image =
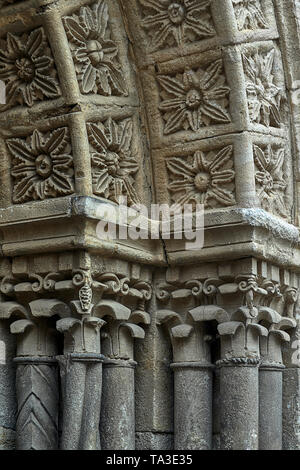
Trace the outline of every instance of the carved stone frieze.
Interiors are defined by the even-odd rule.
[[[0,449],[147,450],[243,450],[300,448],[299,236],[300,152],[299,137],[300,55],[299,0],[0,0]],[[115,221],[104,236],[101,229],[108,218]],[[204,206],[204,218],[199,217],[199,205]],[[187,211],[193,217],[188,229]],[[126,200],[130,210],[122,212]]]

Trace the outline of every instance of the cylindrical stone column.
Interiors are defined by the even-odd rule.
[[[64,334],[64,355],[57,358],[59,361],[62,386],[63,404],[63,414],[62,435],[60,445],[61,450],[100,450],[100,437],[99,433],[102,386],[102,364],[105,357],[101,354],[100,335],[100,330],[105,322],[98,318],[83,314],[82,319],[66,318],[59,320],[56,325],[58,330]]]
[[[99,427],[101,403],[102,379],[102,364],[104,356],[100,354],[86,353],[73,353],[58,357],[62,382],[63,400],[63,420],[62,433],[60,447],[63,450],[99,450],[100,446]]]
[[[282,446],[283,450],[300,450],[300,367],[288,367],[283,372],[283,441]]]
[[[258,361],[252,360],[248,362],[246,358],[242,358],[246,361],[239,364],[235,360],[231,361],[220,361],[220,410],[221,432],[220,438],[222,450],[258,450],[259,404],[259,389],[258,366]]]
[[[277,366],[263,362],[260,367],[259,372],[259,450],[282,450],[282,375],[284,367],[283,365],[279,364]]]
[[[15,355],[15,337],[9,333],[9,323],[4,320],[0,320],[0,394],[1,398],[0,403],[0,450],[13,450],[15,446],[15,436],[16,416],[17,406],[15,390],[15,367],[13,363],[13,359]]]
[[[16,385],[18,408],[16,430],[16,446],[18,450],[56,450],[58,446],[58,405],[59,395],[58,391],[57,362],[55,357],[57,353],[56,340],[51,322],[47,319],[35,319],[33,321],[25,319],[16,321],[10,325],[11,332],[18,335],[17,340],[17,357],[13,360],[17,364]]]
[[[16,427],[17,435],[16,446],[18,450],[56,450],[58,447],[58,386],[57,363],[56,359],[51,357],[38,357],[31,356],[27,357],[18,357],[13,360],[17,363],[16,385],[18,405],[17,423]]]
[[[174,445],[176,450],[208,450],[212,448],[212,365],[199,362],[181,362],[171,364],[174,374]]]
[[[101,416],[102,416],[100,427],[101,447],[104,450],[135,450],[135,387],[134,370],[137,363],[132,360],[113,360],[107,359],[104,364],[103,375],[103,386]]]

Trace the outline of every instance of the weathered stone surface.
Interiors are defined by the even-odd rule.
[[[299,306],[300,240],[299,236],[300,142],[300,25],[299,0],[56,0],[0,0],[0,448],[18,449],[136,449],[300,449]],[[172,219],[168,238],[152,204],[176,205],[179,210],[189,203],[195,226],[198,221],[197,203],[205,207],[203,246],[187,247],[184,229]],[[100,231],[105,221],[112,221],[110,238]]]

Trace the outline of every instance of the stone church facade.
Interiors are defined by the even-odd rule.
[[[0,449],[212,450],[225,449],[300,449],[300,337],[299,314],[300,88],[300,0],[0,0],[0,294]],[[204,245],[199,249],[187,249],[183,237],[148,237],[101,239],[96,232],[104,209],[110,214],[117,206],[123,196],[130,207],[158,204],[183,206],[201,204],[205,210]]]

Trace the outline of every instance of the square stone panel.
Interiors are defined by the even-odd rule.
[[[158,151],[154,151],[152,156],[153,160],[156,195],[156,199],[159,204],[166,203],[170,205],[177,204],[181,207],[185,204],[204,204],[205,210],[211,210],[229,207],[236,205],[236,174],[234,162],[234,138],[229,136],[224,138],[205,139],[185,145],[180,148],[170,148]]]
[[[94,195],[111,201],[117,203],[119,202],[119,198],[126,198],[127,204],[130,206],[141,203],[148,205],[150,197],[149,190],[149,185],[151,187],[150,162],[146,162],[143,144],[141,138],[139,123],[139,117],[137,113],[130,110],[124,110],[121,114],[119,110],[115,110],[114,114],[110,112],[108,116],[99,116],[100,113],[93,113],[87,116],[87,133],[89,144],[90,162],[91,166],[93,191]],[[148,167],[148,171],[143,174],[144,169]]]
[[[2,113],[15,107],[21,105],[28,109],[38,102],[56,99],[60,97],[61,93],[58,76],[46,33],[43,27],[40,26],[28,31],[20,33],[10,32],[3,36],[0,42],[0,80],[4,81],[5,89],[5,104],[0,105],[0,111]]]
[[[281,54],[275,41],[270,42],[254,43],[250,45],[243,45],[240,49],[243,67],[248,109],[247,116],[247,128],[258,132],[271,133],[277,135],[285,135],[284,131],[287,127],[287,115],[288,111],[286,90],[283,66]]]
[[[67,38],[68,46],[73,63],[74,72],[77,78],[80,93],[79,100],[103,105],[116,103],[120,105],[131,104],[138,104],[135,80],[128,56],[128,40],[118,3],[111,0],[97,0],[83,4],[79,1],[73,1],[72,5],[62,11],[62,20]]]
[[[12,180],[12,202],[15,204],[20,204],[35,200],[41,200],[73,194],[75,190],[74,177],[74,169],[69,131],[67,127],[60,127],[44,134],[36,129],[32,133],[24,138],[11,138],[6,140],[6,144],[10,158],[10,172]]]

